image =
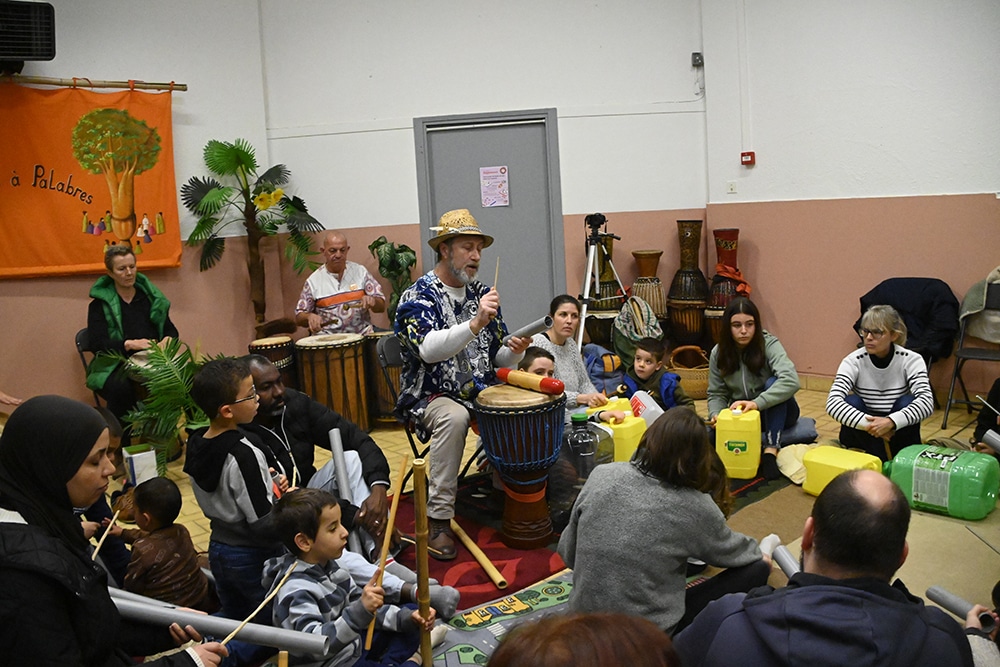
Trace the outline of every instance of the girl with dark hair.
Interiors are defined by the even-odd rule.
[[[575,501],[567,528],[563,531],[557,552],[574,571],[574,584],[568,603],[571,612],[611,611],[643,616],[671,634],[687,625],[710,601],[732,592],[742,592],[767,583],[771,560],[762,554],[754,539],[729,529],[721,504],[728,510],[728,480],[699,416],[689,409],[676,406],[659,417],[644,434],[632,461],[609,463],[595,468]],[[729,569],[685,591],[688,558],[699,559],[711,565]]]
[[[556,296],[551,302],[549,314],[553,319],[553,325],[544,332],[533,336],[532,345],[540,347],[552,354],[555,360],[555,377],[564,383],[568,411],[578,406],[595,407],[607,404],[608,400],[604,394],[598,392],[591,381],[576,343],[575,338],[580,322],[581,302],[567,294]]]
[[[88,541],[74,509],[89,507],[107,490],[108,480],[114,468],[107,456],[109,437],[106,422],[91,406],[59,396],[40,396],[27,400],[12,414],[0,436],[0,581],[0,644],[3,648],[2,664],[107,667],[132,665],[131,656],[158,652],[200,636],[189,625],[185,630],[175,623],[166,629],[123,622],[110,596],[105,570],[91,560]],[[228,652],[220,643],[207,643],[148,663],[162,666],[217,665]]]
[[[723,313],[720,340],[710,353],[708,403],[709,419],[714,424],[720,410],[728,408],[741,411],[758,410],[761,414],[763,452],[758,474],[770,479],[777,479],[780,475],[776,460],[777,451],[782,445],[782,431],[794,425],[801,414],[794,397],[800,386],[797,371],[778,339],[763,329],[756,305],[746,297],[738,297],[729,304]]]

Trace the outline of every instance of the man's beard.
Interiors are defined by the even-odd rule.
[[[469,276],[467,272],[455,266],[453,258],[449,258],[448,263],[448,268],[453,277],[460,282],[463,286],[467,285],[476,279],[478,275],[478,271]]]

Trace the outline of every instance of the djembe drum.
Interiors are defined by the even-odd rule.
[[[699,266],[699,251],[702,220],[678,220],[681,265],[673,278],[667,298],[673,333],[677,342],[686,344],[695,343],[700,339],[704,324],[704,313],[709,295],[709,285]]]
[[[504,384],[487,387],[476,397],[474,409],[486,456],[500,475],[506,493],[501,536],[502,541],[511,548],[532,549],[543,547],[551,540],[552,526],[545,494],[549,469],[558,458],[563,438],[565,395],[552,396]]]
[[[379,341],[382,337],[396,335],[391,331],[384,331],[364,334],[364,356],[365,368],[368,375],[369,405],[372,424],[382,426],[394,426],[398,424],[393,412],[395,408],[394,395],[398,395],[400,389],[401,367],[397,366],[388,366],[386,370],[393,385],[392,389],[387,383],[378,358],[377,346]]]
[[[254,340],[248,346],[248,353],[262,355],[272,362],[279,372],[283,384],[287,387],[298,388],[298,380],[296,372],[294,353],[295,346],[290,336],[281,335]]]
[[[324,404],[364,430],[369,430],[368,401],[363,356],[363,336],[358,334],[343,333],[315,335],[303,338],[296,342],[300,375],[300,385],[303,391],[319,402]]]
[[[618,309],[613,311],[588,311],[586,320],[584,324],[587,335],[591,343],[594,343],[608,349],[613,349],[613,342],[612,344],[614,322],[619,313]]]

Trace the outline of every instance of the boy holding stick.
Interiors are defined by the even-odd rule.
[[[349,572],[336,563],[346,547],[347,531],[341,523],[340,507],[335,496],[323,490],[306,488],[292,491],[282,497],[274,507],[273,518],[277,532],[289,553],[266,561],[264,572],[265,585],[273,586],[297,559],[301,564],[279,590],[273,604],[273,621],[275,626],[298,631],[327,635],[331,638],[330,653],[325,656],[293,656],[292,664],[313,667],[339,667],[343,665],[420,665],[419,636],[421,629],[429,631],[435,624],[435,611],[430,609],[427,619],[411,608],[384,604],[385,591],[377,584],[378,571],[362,589],[354,583]],[[374,617],[378,628],[371,651],[362,651],[362,638]]]

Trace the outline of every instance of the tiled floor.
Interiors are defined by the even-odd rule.
[[[208,521],[201,512],[193,496],[186,475],[182,472],[183,462],[183,458],[168,465],[168,476],[177,482],[184,496],[184,505],[178,521],[186,525],[199,549],[207,550],[210,531]],[[840,426],[825,414],[826,389],[818,387],[800,390],[796,397],[803,415],[816,418],[820,442],[836,439]],[[947,432],[940,429],[943,413],[939,410],[923,423],[922,434],[925,440],[943,437],[953,437],[966,440],[971,436],[975,416],[958,409],[951,412]],[[405,455],[412,462],[412,455],[404,431],[399,428],[378,428],[372,432],[372,436],[384,451],[392,471],[391,479],[395,480]],[[469,436],[463,462],[474,454],[476,442],[474,434]],[[326,462],[330,455],[328,451],[317,448],[316,453],[317,468]],[[707,414],[706,401],[696,401],[700,415]],[[806,386],[815,387],[815,383],[802,383]]]

